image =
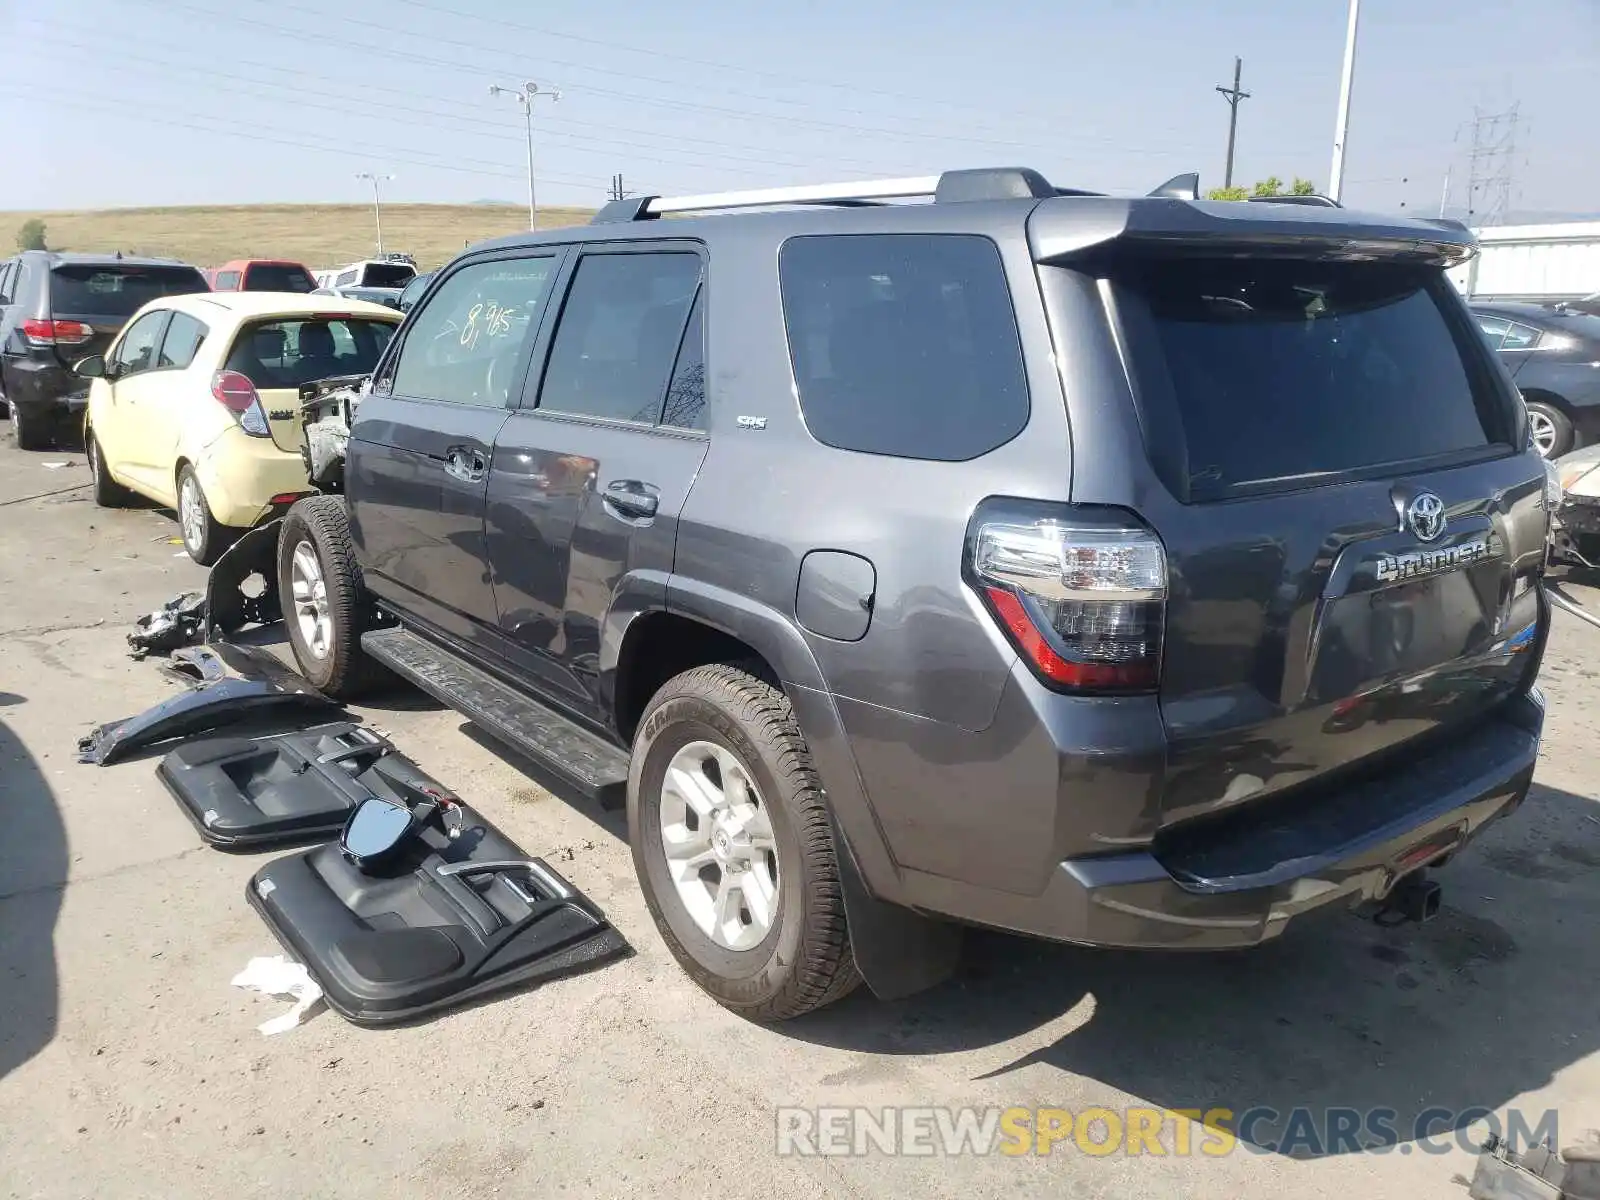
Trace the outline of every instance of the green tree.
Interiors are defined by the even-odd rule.
[[[20,250],[47,250],[45,222],[38,218],[29,218],[19,228],[16,235],[16,244]]]
[[[1273,197],[1286,195],[1281,179],[1276,176],[1269,176],[1250,187],[1240,186],[1213,188],[1206,193],[1207,200],[1243,201],[1253,197]],[[1296,176],[1293,181],[1288,194],[1303,196],[1317,194],[1314,182]]]

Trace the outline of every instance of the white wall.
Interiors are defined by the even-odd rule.
[[[1450,272],[1452,280],[1468,296],[1541,299],[1582,297],[1600,291],[1600,221],[1559,225],[1491,227],[1473,231],[1480,243],[1479,255],[1467,265]]]

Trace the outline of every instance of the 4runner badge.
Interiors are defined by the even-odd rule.
[[[1496,551],[1489,535],[1484,534],[1451,547],[1392,555],[1382,555],[1376,562],[1376,580],[1381,583],[1392,583],[1405,581],[1456,569],[1495,555]]]

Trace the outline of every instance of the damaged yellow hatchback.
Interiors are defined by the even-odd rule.
[[[301,454],[300,388],[316,381],[366,375],[372,370],[402,317],[395,310],[366,302],[289,293],[241,292],[172,296],[148,304],[131,318],[109,350],[76,363],[77,373],[92,380],[84,439],[98,505],[113,507],[130,502],[133,492],[175,509],[184,547],[196,562],[209,566],[243,531],[279,513],[309,489]]]

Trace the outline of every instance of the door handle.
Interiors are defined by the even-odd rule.
[[[454,477],[466,482],[476,482],[482,480],[487,470],[487,457],[482,451],[472,447],[458,446],[448,447],[446,455],[446,472]]]
[[[618,480],[607,485],[603,499],[608,509],[627,518],[642,519],[653,518],[657,513],[659,505],[658,490],[652,485],[636,480]]]

